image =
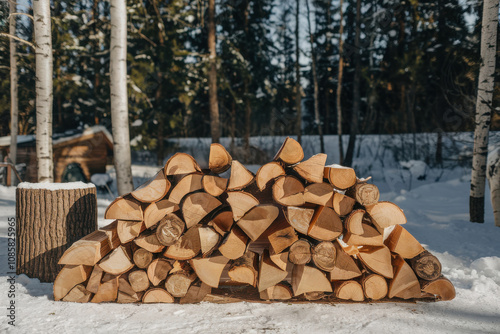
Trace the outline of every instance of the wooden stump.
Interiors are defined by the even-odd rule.
[[[96,190],[94,185],[74,182],[65,184],[40,184],[20,183],[16,191],[17,242],[17,274],[25,274],[32,278],[39,278],[41,282],[53,282],[62,266],[57,264],[64,252],[76,241],[91,233],[97,229],[97,213]]]

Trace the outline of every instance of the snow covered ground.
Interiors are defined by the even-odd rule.
[[[77,304],[52,301],[52,285],[22,275],[16,278],[14,299],[8,299],[9,290],[7,260],[7,243],[8,217],[15,217],[15,188],[0,187],[0,309],[0,332],[15,333],[110,333],[114,332],[149,333],[273,333],[382,333],[500,333],[500,228],[494,225],[489,195],[486,199],[486,215],[484,224],[468,223],[469,170],[460,167],[443,171],[427,170],[425,181],[414,174],[404,178],[393,177],[404,170],[418,174],[422,171],[419,164],[415,162],[389,173],[373,169],[374,182],[382,191],[381,199],[395,202],[403,209],[408,219],[405,227],[427,248],[441,260],[444,274],[454,283],[458,295],[452,302],[418,303],[345,304],[329,305],[311,304],[293,305],[285,303],[269,304],[257,304],[245,303],[218,305],[206,303],[195,305],[153,305]],[[153,175],[156,168],[142,166],[134,169],[135,178],[145,178]],[[8,308],[11,300],[15,301],[15,327],[8,324]],[[100,219],[110,201],[105,195],[100,195],[98,202]]]

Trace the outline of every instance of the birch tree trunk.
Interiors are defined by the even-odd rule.
[[[133,185],[131,169],[131,160],[128,111],[127,82],[127,69],[126,65],[127,47],[127,19],[126,4],[125,0],[111,0],[111,29],[110,64],[111,111],[112,127],[114,147],[114,162],[116,173],[118,194],[123,195],[133,191]]]
[[[211,130],[212,143],[218,143],[220,140],[220,126],[218,102],[217,91],[217,79],[216,56],[216,35],[215,12],[215,0],[209,0],[208,13],[208,37],[209,59],[209,63],[210,67],[209,72],[209,104],[210,108]]]
[[[340,0],[339,8],[340,16],[339,41],[339,62],[337,90],[336,94],[337,122],[337,130],[339,145],[339,163],[343,165],[344,156],[343,152],[342,131],[342,120],[341,97],[342,90],[343,70],[344,65],[343,56],[343,32],[344,28],[343,21],[343,0]]]
[[[15,40],[11,38],[10,41],[10,85],[11,107],[11,130],[10,155],[10,159],[14,166],[16,165],[17,155],[17,146],[18,124],[18,80],[16,46],[17,44]],[[10,2],[10,20],[9,31],[10,35],[15,36],[16,34],[16,16],[14,14],[17,10],[15,2]],[[16,185],[17,179],[15,173],[12,173],[11,185]]]
[[[52,141],[52,117],[53,95],[53,85],[52,81],[53,69],[53,62],[51,32],[50,0],[33,0],[34,30],[36,45],[36,112],[36,146],[37,166],[38,182],[53,182],[53,164]]]
[[[484,223],[484,202],[486,167],[486,163],[488,151],[488,136],[491,119],[495,69],[499,0],[484,0],[483,5],[483,9],[481,39],[481,64],[479,74],[476,108],[474,140],[473,156],[471,178],[470,205],[470,222]]]
[[[300,144],[301,142],[302,118],[301,105],[301,94],[300,71],[300,61],[299,63],[300,53],[299,31],[300,25],[299,15],[300,13],[300,0],[296,0],[296,17],[295,15],[296,23],[295,36],[296,48],[295,52],[296,56],[296,96],[295,100],[296,104],[297,120],[296,124],[297,140]]]

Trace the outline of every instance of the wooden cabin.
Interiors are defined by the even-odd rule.
[[[72,169],[74,174],[76,170],[83,174],[84,181],[90,182],[90,178],[94,173],[106,173],[106,165],[112,164],[113,150],[113,144],[112,137],[108,130],[103,126],[95,126],[80,130],[71,130],[61,134],[53,134],[53,141],[54,173],[54,182],[76,181],[77,179],[68,178]],[[37,169],[35,139],[35,135],[27,135],[25,136],[18,136],[17,164],[26,164],[26,170],[22,181],[37,182]],[[10,136],[0,137],[0,150],[3,157],[8,156],[10,149]]]

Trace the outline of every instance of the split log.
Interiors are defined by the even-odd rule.
[[[219,284],[220,277],[224,268],[229,261],[229,259],[223,256],[213,256],[215,257],[203,258],[199,258],[191,259],[189,262],[191,266],[194,270],[201,281],[211,287],[217,288]]]
[[[153,259],[153,254],[145,249],[141,248],[139,248],[134,252],[133,257],[133,261],[135,265],[139,268],[143,269],[147,268],[152,261]]]
[[[291,165],[301,162],[304,157],[304,153],[302,148],[300,144],[295,140],[289,137],[288,136],[273,159],[275,161],[280,161],[287,165]]]
[[[162,251],[165,247],[164,245],[160,243],[154,231],[147,231],[134,240],[134,243],[138,246],[152,253],[158,253]]]
[[[227,187],[228,183],[228,179],[223,178],[221,177],[210,175],[204,175],[202,179],[202,181],[203,189],[209,194],[215,197],[219,196],[224,193]]]
[[[304,298],[309,301],[315,301],[320,300],[326,297],[328,295],[324,292],[318,292],[312,291],[314,292],[307,292],[303,294]]]
[[[276,179],[272,187],[273,198],[275,202],[285,206],[299,206],[305,204],[304,197],[304,185],[296,178],[292,176],[287,175],[285,176],[281,176]]]
[[[202,178],[203,180],[203,174],[199,173],[193,173],[185,176],[176,184],[170,193],[168,200],[173,203],[180,204],[183,198],[187,195],[203,189]]]
[[[260,292],[260,298],[266,300],[287,300],[293,298],[293,292],[291,287],[288,283],[284,282],[281,282]]]
[[[310,223],[314,215],[315,211],[313,208],[303,207],[288,206],[288,207],[283,208],[284,215],[290,225],[298,232],[306,235],[309,229]]]
[[[307,292],[332,292],[332,287],[330,282],[325,275],[318,269],[305,265],[294,265],[292,275],[292,288],[295,296],[297,296]]]
[[[287,270],[289,252],[278,253],[274,253],[271,249],[269,252],[270,260],[279,268],[283,270]]]
[[[251,194],[246,192],[240,191],[233,191],[227,193],[227,201],[231,207],[232,212],[234,221],[238,221],[242,217],[251,209],[256,206],[259,205],[259,201]]]
[[[248,237],[238,226],[234,226],[230,232],[222,242],[218,249],[222,255],[229,259],[235,260],[239,258],[244,255],[247,248],[248,241]]]
[[[231,171],[229,180],[227,190],[240,190],[244,188],[250,184],[254,179],[253,173],[248,170],[245,166],[236,160],[233,160],[231,166]]]
[[[163,255],[168,258],[178,260],[188,260],[193,258],[200,253],[201,249],[200,237],[198,231],[199,225],[193,227],[188,230],[172,245],[167,248]]]
[[[275,221],[279,214],[279,210],[276,206],[272,205],[260,205],[253,208],[244,215],[237,223],[238,225],[250,238],[253,241],[257,240],[262,233]]]
[[[352,211],[344,220],[345,229],[350,233],[356,235],[362,235],[364,232],[362,222],[363,222],[363,218],[365,214],[365,210],[360,209]]]
[[[345,216],[351,213],[353,209],[355,202],[356,201],[352,198],[337,192],[335,192],[333,196],[333,208],[338,215],[341,216]]]
[[[143,213],[141,203],[132,197],[130,196],[116,198],[107,208],[104,215],[105,219],[131,220],[134,221],[143,221]]]
[[[360,254],[357,255],[364,265],[369,269],[375,273],[379,274],[387,278],[393,278],[393,269],[391,263],[391,254],[389,249],[385,246],[379,247],[374,247],[366,246],[358,250]]]
[[[86,290],[84,286],[82,284],[78,284],[72,289],[69,292],[62,300],[66,302],[70,302],[85,303],[89,302],[91,300],[92,294],[90,291]]]
[[[154,288],[145,292],[142,298],[142,302],[145,303],[174,303],[174,297],[173,297],[165,290],[161,288]]]
[[[325,166],[324,173],[324,178],[328,179],[328,180],[333,187],[340,190],[344,190],[349,188],[355,185],[357,180],[355,172],[352,168],[342,166],[334,164],[333,165]]]
[[[202,302],[206,295],[211,293],[211,287],[206,284],[202,282],[198,285],[191,285],[188,290],[185,296],[180,299],[179,303],[182,304],[186,304],[197,303]]]
[[[107,236],[110,243],[111,249],[112,250],[116,248],[121,245],[118,235],[117,230],[117,220],[113,220],[111,223],[99,229],[99,231],[105,232]]]
[[[196,172],[202,172],[200,167],[193,157],[188,154],[184,153],[176,153],[167,161],[165,165],[164,170],[166,176],[175,175],[179,175],[188,174]]]
[[[221,240],[220,234],[216,232],[213,228],[206,226],[198,227],[198,231],[200,240],[201,252],[203,257],[209,256],[212,252],[216,250]]]
[[[320,241],[330,241],[334,240],[341,234],[343,230],[343,226],[342,222],[340,218],[334,210],[328,207],[320,206],[315,212],[308,229],[308,235],[313,238]]]
[[[336,258],[333,270],[329,271],[329,278],[331,281],[344,280],[349,280],[353,278],[361,276],[361,271],[355,261],[350,255],[345,252],[338,242],[335,242],[334,244],[336,251]]]
[[[396,205],[390,202],[379,202],[373,205],[366,208],[367,213],[370,215],[372,223],[378,228],[381,229],[386,228],[393,225],[400,225],[406,223],[406,218],[402,210]]]
[[[59,273],[56,278],[54,282],[53,289],[54,300],[57,301],[63,299],[69,292],[72,289],[77,285],[82,283],[86,281],[91,273],[92,269],[92,266],[76,265],[65,265]]]
[[[120,291],[118,291],[117,303],[123,304],[130,303],[138,303],[142,301],[143,292],[135,293],[131,295],[125,293]]]
[[[302,178],[309,182],[314,183],[323,183],[324,169],[327,158],[326,154],[321,153],[313,156],[307,160],[299,163],[292,169],[299,174]]]
[[[99,287],[97,293],[93,297],[91,301],[92,303],[111,302],[116,301],[118,294],[118,282],[119,276],[114,276],[105,281],[103,277],[103,283]]]
[[[228,276],[232,281],[251,285],[255,287],[257,284],[257,279],[258,273],[257,269],[258,261],[258,256],[255,252],[248,251],[241,257],[233,261],[228,271]]]
[[[141,292],[147,290],[150,286],[150,281],[148,275],[148,273],[144,270],[136,270],[131,272],[130,272],[128,276],[128,281],[131,287],[134,292]]]
[[[163,168],[156,175],[156,176],[136,189],[131,194],[135,199],[143,203],[149,203],[158,201],[162,199],[166,195],[170,188],[170,182],[166,179]]]
[[[156,236],[160,244],[166,246],[170,246],[177,242],[181,236],[185,229],[186,223],[185,225],[184,221],[174,214],[168,214],[160,221],[156,230]]]
[[[335,267],[336,253],[336,248],[332,242],[324,241],[314,246],[312,252],[312,259],[315,265],[320,269],[328,272],[332,271]]]
[[[352,280],[337,282],[334,283],[335,287],[335,297],[345,300],[364,301],[364,295],[362,286],[356,281]]]
[[[141,221],[132,221],[118,220],[117,225],[117,231],[121,244],[125,244],[133,240],[139,236],[139,234],[145,230],[145,224]]]
[[[258,285],[258,291],[260,292],[267,289],[272,286],[273,286],[284,280],[288,275],[287,271],[281,269],[276,266],[271,260],[269,254],[269,250],[265,249],[262,254],[259,266]]]
[[[290,262],[299,265],[305,264],[309,262],[312,258],[311,245],[306,239],[300,239],[294,243],[290,248],[288,258]]]
[[[225,148],[220,144],[216,143],[212,143],[210,147],[209,160],[209,169],[214,173],[219,174],[225,172],[231,166],[232,158]]]
[[[395,225],[392,231],[384,242],[385,244],[391,251],[400,255],[405,259],[409,259],[413,258],[422,253],[424,249],[420,243],[405,229],[399,225]]]
[[[444,301],[448,301],[454,299],[456,295],[455,289],[452,283],[448,279],[443,276],[441,276],[435,280],[431,281],[427,281],[423,280],[420,281],[421,289],[423,292],[428,293],[434,295],[438,299]]]
[[[188,229],[197,224],[206,216],[217,208],[222,204],[219,200],[209,194],[200,192],[187,195],[182,205],[182,212],[184,220]]]
[[[210,222],[209,222],[218,233],[222,235],[225,235],[225,233],[229,232],[234,223],[233,217],[233,213],[230,211],[221,211],[214,215],[214,216]]]
[[[380,195],[378,187],[372,184],[364,182],[358,182],[354,188],[354,196],[357,202],[364,206],[370,206],[376,204],[379,200]]]
[[[403,299],[420,298],[422,294],[421,293],[420,285],[416,275],[410,266],[406,262],[403,258],[399,256],[395,256],[393,260],[394,274],[394,278],[390,281],[388,295],[389,298],[397,297]]]
[[[279,163],[275,162],[270,162],[260,167],[255,177],[256,181],[257,187],[262,191],[268,187],[270,182],[274,180],[280,176],[285,175],[285,171]]]
[[[383,298],[387,295],[388,291],[388,287],[387,282],[385,278],[379,275],[375,274],[369,274],[362,278],[361,282],[365,296],[369,299],[374,300],[379,300]]]
[[[125,247],[121,246],[114,250],[108,255],[100,261],[99,266],[107,273],[114,275],[119,275],[124,273],[131,269],[135,265],[131,261],[130,257]]]
[[[102,278],[104,274],[104,271],[100,268],[101,267],[97,265],[95,266],[94,266],[91,274],[86,286],[86,290],[90,291],[92,293],[96,294],[101,283]]]
[[[153,286],[157,286],[165,279],[172,268],[172,265],[165,259],[161,258],[157,258],[151,262],[151,263],[148,267],[147,271],[147,275],[149,280]]]
[[[105,232],[97,230],[77,241],[67,249],[59,260],[58,264],[81,265],[79,264],[93,266],[103,257],[111,251],[111,247],[108,236]]]
[[[433,255],[429,251],[424,251],[418,255],[410,260],[410,264],[417,276],[422,279],[431,281],[436,279],[441,276],[441,272],[442,268],[440,261]]]
[[[270,243],[273,253],[280,253],[284,250],[289,247],[298,240],[297,234],[292,226],[283,218],[282,219],[276,220],[268,229],[265,233]]]
[[[196,275],[193,273],[190,274],[186,272],[178,272],[168,276],[165,282],[165,287],[167,291],[174,297],[184,297],[187,293],[191,285],[196,279]]]
[[[179,206],[176,204],[166,199],[164,199],[157,202],[152,203],[145,209],[144,214],[144,223],[146,228],[150,228],[160,221],[165,216],[179,210]]]
[[[360,236],[349,232],[346,232],[342,240],[349,245],[360,246],[384,246],[383,235],[378,232],[375,228],[371,226],[366,224],[362,224],[362,228],[363,232]]]
[[[308,185],[305,189],[304,194],[304,198],[305,202],[323,206],[332,206],[332,198],[334,193],[333,188],[330,184],[326,183],[315,183]]]

